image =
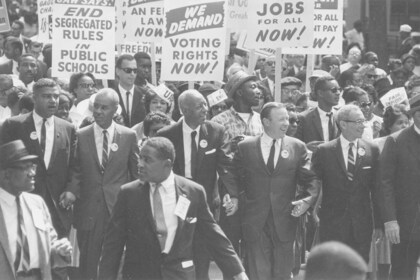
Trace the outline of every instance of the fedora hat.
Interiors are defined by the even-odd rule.
[[[21,140],[14,140],[16,141],[9,142],[0,146],[0,171],[15,166],[19,163],[29,161],[35,161],[39,156],[29,154],[24,144]]]

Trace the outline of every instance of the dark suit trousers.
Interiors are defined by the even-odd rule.
[[[294,241],[286,242],[282,242],[278,237],[275,227],[272,213],[271,210],[259,239],[254,242],[247,242],[245,245],[246,249],[249,273],[249,278],[255,280],[284,280],[291,279],[291,275],[294,264],[294,256],[293,245]]]
[[[391,261],[392,280],[409,280],[413,279],[416,274],[417,265],[417,261],[420,255],[420,241],[418,240],[414,241],[402,240],[399,244],[395,244],[392,246]]]
[[[77,230],[77,237],[80,250],[79,268],[81,277],[82,280],[89,279],[97,279],[97,274],[98,266],[103,242],[106,231],[110,218],[106,204],[106,203],[103,199],[100,208],[101,214],[96,217],[92,230]]]

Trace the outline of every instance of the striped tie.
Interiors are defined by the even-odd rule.
[[[18,217],[18,230],[17,241],[16,256],[14,266],[16,272],[21,272],[21,271],[25,272],[29,271],[30,263],[29,244],[28,246],[27,234],[25,228],[22,210],[20,203],[19,195],[16,198]]]
[[[353,151],[354,143],[350,143],[349,146],[348,154],[348,158],[347,175],[349,180],[352,181],[353,181],[355,168],[355,159]]]
[[[106,166],[108,161],[108,141],[107,130],[103,130],[103,142],[102,157],[101,170],[103,174],[105,171]]]

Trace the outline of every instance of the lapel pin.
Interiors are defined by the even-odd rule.
[[[208,146],[208,142],[207,141],[203,139],[204,140],[201,140],[199,144],[200,144],[200,147],[204,149],[205,148]]]
[[[281,153],[282,158],[287,159],[289,156],[289,152],[286,150],[282,150]]]
[[[118,150],[118,145],[116,143],[112,143],[110,148],[111,148],[112,151],[115,152]]]
[[[359,148],[358,149],[358,155],[360,156],[364,156],[366,153],[365,149],[361,147]]]
[[[35,140],[37,140],[38,139],[36,131],[32,131],[34,132],[31,132],[30,137],[30,139]]]

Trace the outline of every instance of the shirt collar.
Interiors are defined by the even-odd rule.
[[[196,131],[198,135],[201,125],[199,126],[195,129],[194,130],[188,126],[189,125],[185,122],[185,118],[183,118],[182,123],[183,132],[186,133],[190,134],[194,131]]]
[[[274,138],[271,137],[265,132],[264,131],[261,137],[261,140],[263,144],[271,146],[274,139]],[[276,145],[282,140],[280,139],[276,139]]]
[[[16,196],[13,195],[2,188],[0,188],[0,199],[2,200],[10,206],[13,206],[15,204],[16,200]]]
[[[42,125],[43,121],[43,117],[41,117],[41,116],[37,114],[35,110],[33,110],[33,115],[34,121],[36,125],[38,124]],[[54,124],[54,119],[52,115],[51,117],[47,118],[46,119],[46,123],[47,125],[51,125]]]
[[[111,135],[111,132],[113,132],[115,128],[115,124],[113,120],[111,124],[107,129],[105,129],[108,133],[108,135]],[[104,129],[101,127],[96,123],[94,123],[94,128],[99,134],[103,134],[102,133]]]
[[[175,179],[173,171],[171,171],[169,175],[165,180],[160,183],[162,186],[165,193],[168,193],[174,185],[175,181]],[[153,191],[154,191],[155,187],[156,189],[157,183],[153,183],[151,182],[149,183]]]
[[[233,107],[232,105],[230,109],[233,114],[240,118],[239,113],[240,112],[238,112],[234,109],[234,105]],[[250,114],[252,118],[253,114],[254,116],[254,112],[252,109]]]
[[[345,139],[341,133],[340,138],[342,148],[346,148],[347,149],[349,147],[350,141],[349,142],[346,138]],[[355,147],[357,147],[358,141],[358,139],[357,139],[351,143],[354,143]]]
[[[123,88],[122,88],[120,84],[118,84],[119,91],[121,94],[121,96],[124,92],[124,96],[127,92],[131,92],[129,93],[132,94],[134,93],[134,83],[133,86],[128,91]]]
[[[317,108],[320,115],[323,116],[327,116],[325,115],[331,112],[327,112],[323,110],[318,106]]]

